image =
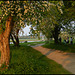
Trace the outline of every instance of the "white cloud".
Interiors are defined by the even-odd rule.
[[[23,32],[24,37],[25,35],[29,35],[31,25],[29,26],[25,26],[27,27],[23,28],[24,34]],[[21,36],[22,36],[22,32],[18,34],[20,35]]]

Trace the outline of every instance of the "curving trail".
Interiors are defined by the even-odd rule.
[[[40,46],[44,44],[38,44],[40,45],[32,46],[31,47],[40,52],[44,55],[48,57],[48,58],[53,60],[60,64],[66,69],[72,73],[75,74],[75,53],[69,53],[58,50],[50,49],[41,47],[43,46]]]

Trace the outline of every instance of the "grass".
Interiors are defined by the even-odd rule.
[[[14,46],[14,48],[12,44],[10,47],[10,50],[11,58],[10,62],[9,67],[8,69],[2,72],[0,72],[0,74],[72,74],[66,70],[59,64],[58,64],[52,60],[48,59],[47,57],[43,55],[39,52],[35,50],[29,46],[28,46],[24,43],[23,42],[19,48]]]
[[[19,39],[20,42],[25,41],[39,41],[41,40],[35,39]],[[9,41],[12,42],[12,40]]]
[[[45,41],[43,41],[36,39],[19,39],[20,42],[29,41],[35,41],[33,42],[28,42],[24,44],[29,45],[33,46],[39,44],[45,43]],[[12,42],[12,40],[9,41]]]
[[[38,44],[42,44],[46,42],[45,41],[42,41],[38,42],[28,42],[24,44],[33,46]]]
[[[64,43],[58,44],[54,44],[54,41],[50,41],[52,42],[47,43],[44,45],[42,46],[46,48],[59,50],[66,52],[75,53],[75,44],[72,45],[68,44],[62,44]],[[75,43],[75,40],[72,42]]]

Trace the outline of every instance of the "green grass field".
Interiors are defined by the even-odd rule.
[[[60,50],[66,52],[75,53],[75,44],[72,45],[68,44],[62,44],[64,43],[58,44],[54,44],[54,41],[50,41],[50,42],[45,44],[44,46],[43,44],[43,47],[51,49]],[[75,39],[74,38],[73,43],[75,43]]]
[[[35,50],[29,46],[28,46],[24,43],[20,44],[21,46],[19,48],[14,46],[14,48],[12,44],[10,47],[10,53],[11,57],[9,67],[8,69],[2,72],[0,72],[0,74],[70,74],[70,72],[69,72],[63,68],[60,64],[58,64],[52,60],[48,59],[47,57],[43,55],[39,52]]]

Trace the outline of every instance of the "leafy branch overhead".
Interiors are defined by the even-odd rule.
[[[45,12],[49,11],[50,3],[51,2],[43,1],[2,1],[1,3],[0,1],[2,8],[1,6],[2,15],[1,13],[1,18],[2,22],[1,20],[2,24],[5,20],[6,22],[6,20],[9,15],[13,16],[14,22],[15,20],[15,26],[16,24],[21,26],[24,27],[25,26],[24,21],[24,19],[26,23],[26,20],[28,24],[31,20],[31,22],[37,24],[37,19],[39,23],[40,21],[41,23],[42,18],[47,15],[43,15],[45,14]]]

